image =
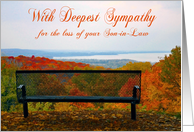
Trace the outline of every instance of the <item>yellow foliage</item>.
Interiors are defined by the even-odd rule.
[[[56,103],[54,106],[56,111],[71,111],[73,107],[73,106],[70,105],[70,103],[64,102],[58,102],[60,103]]]
[[[1,115],[7,114],[7,111],[1,111]]]
[[[143,72],[147,71],[145,70],[151,71],[151,68],[152,66],[150,62],[137,62],[131,63],[133,62],[131,62],[127,63],[127,64],[120,68],[117,69],[124,70],[141,70]]]
[[[104,103],[104,109],[120,109],[127,108],[125,107],[130,104],[127,103]]]

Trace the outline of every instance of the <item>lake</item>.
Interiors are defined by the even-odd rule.
[[[159,62],[159,60],[164,58],[166,54],[168,57],[170,53],[132,53],[130,54],[126,54],[110,55],[101,55],[85,56],[80,56],[64,57],[53,57],[53,59],[95,59],[104,60],[119,59],[129,59],[138,61],[147,62],[145,61],[152,62]]]

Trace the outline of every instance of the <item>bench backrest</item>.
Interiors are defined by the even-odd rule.
[[[25,85],[26,92],[26,96],[102,96],[125,97],[133,97],[134,91],[135,90],[135,95],[140,101],[140,88],[139,90],[134,89],[134,86],[139,86],[141,89],[141,71],[121,70],[29,70],[27,71],[24,70],[20,71],[16,71],[16,87],[21,85]],[[22,92],[18,92],[17,95],[22,96]]]

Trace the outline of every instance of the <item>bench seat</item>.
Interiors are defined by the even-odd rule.
[[[27,96],[24,98],[20,98],[21,101],[34,102],[113,102],[128,103],[134,101],[138,101],[138,99],[137,98],[129,97],[119,97],[103,96]]]

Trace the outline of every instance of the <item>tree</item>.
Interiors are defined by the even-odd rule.
[[[63,96],[68,94],[68,90],[66,89],[65,84],[62,79],[63,78],[58,78],[58,76],[56,74],[52,75],[53,74],[48,74],[42,73],[44,74],[39,74],[38,82],[36,88],[37,90],[36,95],[58,95]],[[64,77],[64,81],[66,78],[67,77]]]
[[[18,105],[18,100],[17,102],[16,91],[16,86],[15,81],[16,79],[15,72],[17,68],[17,66],[16,68],[13,62],[13,58],[12,58],[13,57],[9,58],[9,62],[6,62],[6,58],[2,58],[1,63],[1,110],[4,111],[10,111],[22,108],[20,106],[21,105]],[[17,105],[19,106],[17,107],[15,106]],[[11,59],[11,62],[10,60]]]
[[[141,103],[145,106],[146,104],[148,110],[164,111],[170,113],[181,112],[181,56],[180,47],[175,46],[177,47],[171,50],[172,55],[171,53],[169,57],[165,56],[164,59],[152,66],[151,72],[147,71],[144,74],[143,72],[141,78],[142,76],[141,84],[142,82],[141,89],[142,90]]]
[[[181,87],[181,48],[177,46],[175,47],[177,48],[172,49],[171,52],[172,54],[169,55],[169,57],[165,56],[164,60],[161,60],[159,65],[161,66],[161,70],[162,70],[160,74],[161,79],[162,81],[167,83],[171,85],[173,85],[174,89],[175,88],[177,89],[173,91],[175,92],[179,95],[181,95],[181,91],[180,93]]]

